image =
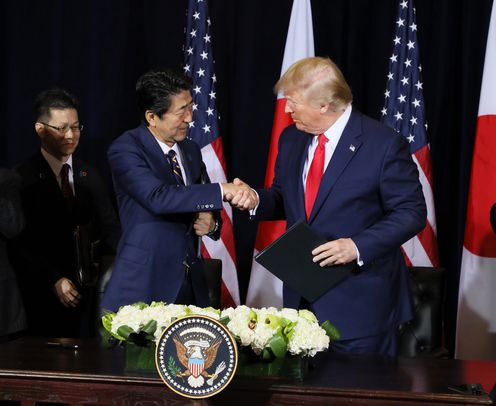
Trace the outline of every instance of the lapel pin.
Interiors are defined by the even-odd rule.
[[[355,150],[355,146],[352,144],[350,144],[349,148],[353,153]]]

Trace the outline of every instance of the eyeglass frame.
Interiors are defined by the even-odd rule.
[[[39,122],[42,124],[46,126],[56,130],[63,134],[66,134],[70,130],[73,132],[82,132],[84,128],[84,126],[83,124],[79,124],[74,126],[67,126],[59,127],[48,124],[49,123]]]

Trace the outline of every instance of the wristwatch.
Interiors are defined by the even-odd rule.
[[[208,232],[207,235],[208,236],[210,236],[217,232],[217,231],[219,227],[219,223],[218,219],[215,219],[215,225],[212,231]]]

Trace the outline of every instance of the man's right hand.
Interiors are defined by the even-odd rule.
[[[223,189],[224,193],[224,200],[229,202],[232,206],[241,210],[251,210],[255,208],[259,203],[259,199],[257,194],[249,185],[242,181],[238,178],[235,178],[233,183],[228,183],[222,184]]]
[[[70,279],[62,277],[54,284],[54,290],[60,302],[66,307],[70,307],[74,308],[78,305],[82,297]]]

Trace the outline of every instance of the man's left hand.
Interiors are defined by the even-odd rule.
[[[314,262],[319,262],[321,267],[334,265],[345,264],[357,259],[357,254],[356,247],[351,238],[341,238],[337,240],[330,241],[319,246],[312,251],[313,259]]]
[[[202,236],[206,235],[214,230],[216,222],[212,212],[199,212],[195,220],[193,225],[195,232],[197,236]]]

